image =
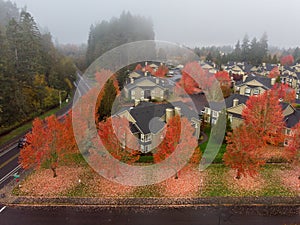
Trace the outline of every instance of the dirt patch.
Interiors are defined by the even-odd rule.
[[[263,188],[265,181],[260,174],[258,174],[254,177],[248,176],[243,176],[239,179],[236,179],[236,171],[232,169],[230,169],[225,177],[227,177],[226,180],[229,186],[233,189],[235,189],[243,191],[257,191]]]
[[[177,180],[173,177],[172,177],[161,183],[160,182],[160,187],[163,191],[163,195],[166,197],[195,197],[199,190],[203,189],[205,176],[204,172],[200,172],[198,168],[186,167],[184,169],[180,171],[178,178]]]
[[[65,191],[73,187],[78,184],[80,175],[83,171],[83,168],[77,167],[69,167],[64,166],[57,168],[57,177],[53,178],[52,170],[48,169],[44,169],[37,171],[29,176],[25,181],[21,183],[20,192],[25,195],[38,196],[45,196],[49,197],[56,196],[60,193]]]

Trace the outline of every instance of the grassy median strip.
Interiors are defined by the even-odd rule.
[[[13,130],[7,134],[1,136],[0,139],[0,146],[4,144],[10,140],[22,134],[28,130],[32,127],[32,121],[30,121],[19,127]],[[42,119],[43,119],[53,114],[54,114],[62,108],[58,107],[48,111],[40,116],[37,116]],[[62,106],[63,107],[67,104],[65,103],[63,103]]]

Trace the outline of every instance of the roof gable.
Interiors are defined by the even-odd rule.
[[[251,86],[261,87],[264,86],[264,85],[255,79],[254,79],[250,81],[245,83],[246,85]]]
[[[246,105],[244,104],[239,104],[238,106],[232,107],[227,109],[227,112],[237,114],[242,115],[242,111],[245,109]]]
[[[156,86],[156,84],[148,79],[144,79],[142,80],[137,80],[136,82],[136,86],[145,87],[152,87]]]

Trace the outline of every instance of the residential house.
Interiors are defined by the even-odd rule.
[[[157,100],[161,101],[166,99],[173,91],[173,87],[167,79],[159,78],[151,76],[149,76],[146,74],[147,75],[138,79],[130,78],[130,83],[125,86],[123,90],[125,98],[132,100],[136,100],[134,99],[141,100],[146,99]]]
[[[199,120],[198,113],[192,110],[183,103],[182,102],[178,102],[163,104],[157,104],[149,102],[141,102],[134,107],[127,107],[122,109],[114,115],[117,116],[124,117],[128,119],[130,123],[132,133],[139,139],[140,147],[140,151],[143,153],[147,153],[155,149],[161,142],[164,137],[163,133],[164,131],[165,125],[168,120],[175,115],[183,116],[188,118],[192,125],[195,129],[195,136],[199,137],[200,133],[200,129],[201,121]]]
[[[262,93],[266,90],[268,90],[272,88],[276,82],[276,78],[270,78],[263,76],[252,74],[248,75],[245,75],[241,81],[236,82],[234,88],[236,93],[238,93],[241,95],[250,96],[254,95],[258,95]]]

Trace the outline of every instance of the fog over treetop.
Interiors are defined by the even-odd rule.
[[[149,1],[128,0],[124,1],[120,0],[112,0],[108,2],[88,0],[80,0],[76,1],[68,0],[61,1],[57,0],[48,1],[30,0],[14,0],[19,7],[27,6],[27,10],[35,17],[42,27],[48,27],[54,37],[58,39],[60,43],[86,43],[88,38],[89,29],[91,25],[104,20],[109,20],[113,17],[118,17],[124,10],[136,14],[151,18],[153,22],[156,39],[163,40],[185,44],[192,47],[196,46],[219,45],[234,45],[236,41],[248,33],[251,38],[255,36],[259,37],[265,32],[267,33],[270,41],[270,45],[274,45],[282,47],[294,47],[299,45],[300,35],[300,29],[298,29],[300,20],[299,15],[300,2],[297,0],[288,0],[284,1],[276,0],[267,0],[263,1],[259,0],[246,1],[230,0],[190,0],[182,1],[178,0],[168,1],[161,1],[157,0]]]

